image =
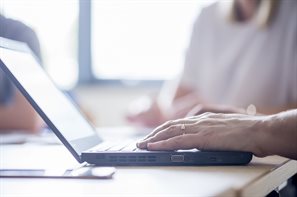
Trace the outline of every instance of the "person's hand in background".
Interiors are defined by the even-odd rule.
[[[231,106],[210,104],[203,98],[193,90],[184,86],[180,85],[176,90],[168,86],[163,87],[163,89],[160,93],[159,97],[143,97],[137,100],[130,105],[126,118],[129,122],[135,125],[152,128],[157,126],[169,120],[182,118],[192,116],[198,115],[206,112],[221,113],[246,113],[245,109],[243,109]]]
[[[19,91],[15,90],[15,98],[10,102],[14,102],[11,104],[9,104],[5,106],[0,106],[0,130],[3,132],[8,132],[12,130],[17,130],[29,133],[38,133],[43,126],[45,126],[45,124],[38,114],[37,113],[30,104]]]
[[[234,113],[245,114],[246,112],[246,110],[245,109],[231,106],[223,105],[198,104],[189,111],[187,115],[188,117],[195,116],[208,112],[215,113]]]
[[[150,134],[138,143],[137,146],[142,149],[155,150],[167,150],[190,149],[196,148],[202,150],[249,151],[258,156],[266,156],[275,154],[291,158],[297,159],[297,146],[296,142],[297,136],[297,110],[290,111],[268,116],[256,116],[240,114],[221,114],[207,113],[197,116],[177,120],[169,121],[158,127]]]
[[[29,133],[37,133],[44,125],[44,123],[39,116],[23,96],[12,84],[5,76],[5,75],[0,68],[0,98],[3,97],[5,102],[0,102],[0,132],[8,132],[16,130]],[[34,55],[39,63],[42,64],[42,55],[40,44],[37,35],[33,29],[20,21],[5,17],[0,12],[0,22],[1,30],[3,29],[5,31],[0,31],[0,37],[22,42],[26,43],[31,50]],[[22,65],[25,67],[27,65]]]
[[[130,123],[144,127],[149,127],[151,128],[161,124],[165,121],[166,121],[166,118],[161,109],[156,99],[151,98],[147,97],[143,97],[133,102],[129,107],[128,112],[126,116],[126,118]]]
[[[126,117],[129,122],[133,124],[139,125],[145,127],[151,127],[149,128],[155,127],[167,121],[167,120],[181,118],[185,117],[188,113],[188,112],[192,110],[194,106],[196,106],[199,100],[195,94],[189,94],[174,100],[170,106],[164,107],[155,99],[147,97],[144,97],[138,100],[131,105],[127,116]]]

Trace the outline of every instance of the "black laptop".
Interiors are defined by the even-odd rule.
[[[135,142],[129,143],[125,143],[105,142],[83,116],[78,109],[53,83],[41,67],[32,52],[26,44],[6,39],[0,37],[0,67],[6,75],[16,86],[39,114],[51,129],[76,159],[80,163],[85,162],[92,164],[103,166],[185,166],[208,165],[243,165],[249,163],[252,157],[252,153],[247,152],[225,151],[200,151],[196,149],[188,150],[166,151],[153,151],[141,150],[137,148]]]

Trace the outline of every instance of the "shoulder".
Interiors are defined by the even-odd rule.
[[[25,33],[28,34],[35,34],[35,33],[30,27],[23,23],[17,20],[11,19],[6,17],[2,15],[0,15],[0,25],[6,28],[1,28],[0,32],[3,38],[4,37],[11,37],[11,39],[17,40],[19,36],[20,35]]]
[[[194,24],[194,28],[197,28],[202,29],[207,28],[213,24],[215,24],[218,18],[219,9],[220,7],[219,2],[214,2],[209,5],[202,8]]]
[[[206,6],[203,8],[202,9],[200,14],[199,17],[207,19],[208,18],[212,18],[217,15],[218,10],[219,6],[219,3],[218,2],[214,2],[214,3],[209,4],[211,5]]]
[[[40,45],[40,44],[37,36],[34,30],[30,27],[20,21],[8,18],[0,14],[0,26],[5,27],[6,28],[0,28],[0,36],[6,38],[22,42],[29,44],[28,45],[35,54],[39,59],[41,62]]]

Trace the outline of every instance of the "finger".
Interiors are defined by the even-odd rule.
[[[169,121],[168,121],[154,129],[152,132],[142,139],[145,140],[153,136],[160,131],[164,129],[165,129],[173,124],[171,120]]]
[[[166,129],[170,127],[171,126],[181,124],[191,124],[195,123],[195,119],[188,119],[184,118],[186,119],[181,119],[168,121],[162,125],[161,125],[158,127],[151,133],[144,138],[143,141],[148,139],[149,138],[153,137],[155,135],[161,131]]]
[[[185,124],[187,129],[187,130],[183,132],[190,133],[195,133],[197,129],[193,125],[200,126],[203,122],[203,125],[208,124],[206,125],[211,125],[214,121],[216,119],[224,119],[226,115],[222,114],[216,114],[208,112],[197,116],[189,117],[182,119],[175,120],[169,121],[162,125],[158,127],[151,133],[142,140],[137,143],[138,148],[147,148],[147,143],[165,139],[167,138],[163,134],[157,137],[158,138],[154,138],[159,132],[164,131],[165,131],[168,136],[175,136],[182,133],[176,131],[172,134],[167,133],[174,130],[174,125],[180,125],[180,126],[176,128],[181,129],[181,125]],[[167,129],[171,127],[173,128],[169,129]]]
[[[150,134],[140,141],[137,144],[138,147],[143,149],[147,148],[147,143],[156,141],[166,139],[173,136],[180,135],[184,133],[195,133],[197,129],[196,127],[202,124],[203,122],[203,125],[208,124],[210,126],[214,119],[209,117],[218,117],[219,115],[220,114],[206,113],[204,114],[199,116],[188,118],[187,118],[176,120],[169,121],[162,125],[156,129]],[[186,126],[183,132],[179,132],[181,131],[181,127],[182,125]],[[163,133],[159,135],[158,135],[161,131]],[[170,132],[175,132],[171,134],[170,133]],[[176,127],[175,128],[176,125],[180,125]],[[177,130],[174,129],[176,128]]]
[[[199,119],[203,119],[204,117],[204,119],[209,118],[224,118],[225,116],[225,114],[218,113],[207,112],[203,113],[199,115],[196,116],[201,118]]]
[[[145,149],[147,148],[147,143],[154,142],[162,139],[166,139],[165,136],[165,135],[169,137],[170,136],[174,136],[179,135],[181,129],[176,125],[172,125],[160,131],[154,135],[150,137],[138,142],[137,144],[138,148]]]
[[[196,130],[191,128],[195,126],[195,124],[176,124],[178,125],[173,125],[161,131],[155,135],[145,140],[138,143],[137,145],[138,147],[143,149],[147,148],[147,144],[153,142],[165,140],[176,136],[192,133],[192,132]]]
[[[210,112],[207,112],[202,114],[191,116],[186,117],[185,119],[197,119],[195,120],[209,118],[222,117],[220,116],[224,114],[218,114]]]
[[[199,146],[199,141],[196,140],[196,138],[195,134],[189,134],[185,135],[182,135],[174,137],[169,139],[151,143],[148,143],[147,148],[149,150],[174,150],[184,149],[188,149],[197,148],[195,147]]]

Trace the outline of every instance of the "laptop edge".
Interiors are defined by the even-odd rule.
[[[186,166],[209,165],[243,165],[249,163],[252,158],[252,153],[236,151],[154,151],[132,152],[95,152],[87,151],[102,141],[95,131],[95,129],[93,134],[85,138],[77,139],[77,147],[72,146],[73,141],[68,141],[56,126],[43,110],[31,96],[11,71],[4,63],[0,53],[0,67],[7,76],[20,91],[36,111],[75,158],[79,163],[86,162],[92,164],[104,166]],[[0,50],[2,48],[24,52],[33,55],[30,49],[23,43],[8,40],[0,37]]]

